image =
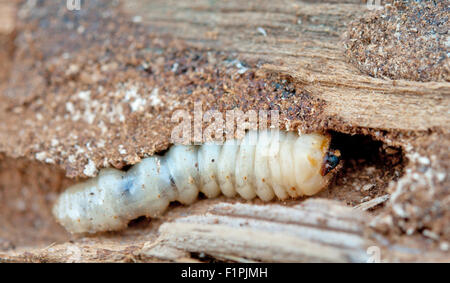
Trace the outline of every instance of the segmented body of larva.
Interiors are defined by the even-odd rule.
[[[315,133],[300,135],[291,132],[273,131],[249,131],[242,141],[228,140],[222,145],[207,143],[200,146],[173,145],[164,156],[154,156],[146,158],[126,172],[109,168],[101,170],[98,176],[69,188],[61,194],[53,209],[53,213],[59,222],[70,232],[79,233],[118,230],[126,227],[129,221],[140,216],[159,216],[174,200],[188,205],[196,200],[200,191],[210,199],[222,193],[230,198],[237,195],[249,200],[257,196],[266,202],[276,197],[282,200],[289,198],[315,194],[326,186],[330,178],[329,172],[335,168],[339,162],[339,152],[329,150],[330,136]]]

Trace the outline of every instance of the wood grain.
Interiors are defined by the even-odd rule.
[[[322,112],[345,127],[388,130],[394,132],[435,130],[448,132],[450,123],[450,83],[377,79],[363,74],[347,61],[343,54],[342,36],[349,22],[368,11],[359,1],[272,1],[268,0],[248,1],[218,1],[204,0],[194,1],[132,0],[122,2],[123,15],[130,21],[141,22],[149,32],[144,35],[156,38],[165,37],[179,39],[192,48],[222,52],[243,61],[250,61],[260,68],[258,72],[269,73],[292,78],[301,89],[324,102]],[[44,247],[23,247],[0,254],[0,261],[79,262],[122,261],[199,261],[190,253],[206,253],[218,259],[243,262],[264,261],[294,261],[359,262],[367,260],[366,247],[373,245],[383,247],[382,258],[387,261],[448,261],[448,254],[426,248],[429,241],[411,237],[410,246],[391,242],[376,233],[366,234],[372,216],[362,211],[386,201],[384,196],[354,209],[325,200],[309,200],[298,206],[241,204],[223,203],[212,207],[208,213],[197,213],[160,225],[158,239],[154,230],[137,239],[133,236],[100,236],[89,239],[84,238]],[[8,25],[3,25],[0,34],[8,34]],[[436,156],[448,163],[445,152]],[[17,131],[6,136],[18,137]],[[0,1],[0,7],[7,5]],[[123,239],[133,240],[125,243]]]
[[[154,35],[181,39],[196,48],[226,52],[238,55],[245,60],[253,60],[260,62],[264,71],[290,76],[312,94],[326,101],[325,114],[337,117],[341,122],[350,126],[389,130],[426,130],[436,127],[448,129],[450,118],[448,111],[450,107],[450,84],[434,82],[427,83],[399,80],[376,79],[360,73],[355,67],[348,63],[343,54],[342,36],[349,21],[368,12],[366,6],[358,1],[337,2],[333,1],[323,1],[313,3],[309,1],[287,1],[275,2],[267,0],[261,1],[164,1],[127,1],[124,5],[124,10],[135,20],[142,21]]]
[[[362,262],[367,260],[366,249],[370,242],[363,235],[364,226],[363,221],[368,219],[366,215],[331,201],[310,199],[301,205],[290,207],[275,205],[262,206],[245,204],[228,204],[224,203],[213,206],[208,214],[196,215],[176,219],[175,222],[163,224],[159,230],[161,235],[159,239],[163,245],[191,252],[203,252],[218,258],[230,258],[257,261],[295,262]]]

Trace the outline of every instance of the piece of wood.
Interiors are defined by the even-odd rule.
[[[208,214],[195,215],[177,219],[173,222],[164,224],[159,228],[160,235],[159,240],[161,244],[178,249],[191,252],[204,253],[220,258],[239,259],[254,261],[298,262],[365,262],[368,258],[366,251],[371,242],[363,236],[364,226],[363,221],[370,217],[360,212],[356,212],[349,208],[328,200],[317,200],[311,199],[301,205],[290,207],[278,205],[267,205],[263,206],[246,204],[219,204],[211,208]]]
[[[198,212],[185,217],[179,215],[170,222],[163,223],[158,230],[159,237],[155,238],[152,233],[133,238],[132,233],[125,242],[120,241],[120,234],[115,236],[101,235],[77,238],[63,243],[54,243],[44,247],[21,247],[14,250],[0,252],[0,262],[142,262],[199,262],[195,255],[206,255],[222,261],[243,262],[374,262],[448,262],[448,256],[445,252],[421,249],[420,240],[410,240],[403,243],[393,243],[382,235],[368,228],[373,217],[364,212],[327,199],[308,199],[301,204],[288,207],[276,204],[259,205],[253,204],[220,202],[212,206],[205,212]],[[373,251],[379,252],[379,257],[374,256]]]
[[[161,225],[159,229],[160,236],[152,247],[156,251],[165,250],[169,251],[203,253],[218,259],[242,262],[259,262],[263,261],[276,262],[448,262],[449,258],[445,252],[423,248],[420,239],[412,239],[402,242],[393,242],[381,234],[369,228],[373,219],[371,215],[359,209],[352,208],[335,201],[317,198],[309,199],[298,205],[289,207],[273,204],[263,205],[220,203],[210,208],[207,213],[177,218],[172,222]]]
[[[426,82],[376,79],[361,73],[352,65],[348,63],[343,53],[342,35],[346,30],[346,25],[352,20],[368,12],[366,5],[357,0],[341,2],[329,1],[312,2],[308,1],[290,1],[274,2],[269,0],[257,1],[207,1],[161,1],[127,1],[123,7],[132,19],[137,19],[147,26],[155,35],[163,35],[184,40],[194,47],[209,50],[217,50],[238,55],[245,59],[266,63],[261,67],[265,71],[291,76],[307,90],[315,96],[326,101],[324,112],[331,117],[335,117],[342,123],[354,127],[361,127],[390,130],[425,130],[435,127],[447,128],[450,123],[450,116],[447,110],[450,108],[450,83]]]
[[[382,203],[386,202],[390,197],[391,196],[387,194],[382,196],[381,196],[362,203],[354,207],[354,209],[364,211],[371,209]]]

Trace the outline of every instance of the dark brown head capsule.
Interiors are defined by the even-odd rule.
[[[326,175],[335,168],[337,167],[340,161],[341,154],[339,150],[332,150],[330,149],[325,155],[321,171],[321,175],[324,176]]]

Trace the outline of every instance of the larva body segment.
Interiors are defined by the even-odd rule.
[[[199,182],[199,176],[197,158],[197,151],[196,147],[192,146],[174,145],[167,153],[165,157],[168,162],[165,162],[169,168],[172,177],[179,194],[177,200],[183,204],[190,204],[196,200],[198,193],[197,185]]]
[[[219,159],[217,171],[219,185],[223,194],[228,197],[233,197],[236,195],[235,184],[235,162],[239,147],[236,145],[236,140],[228,140],[223,144]]]
[[[268,131],[262,131],[259,135],[257,144],[255,150],[254,170],[256,194],[261,200],[268,201],[274,198],[274,191],[270,185],[271,174],[269,166],[269,157],[271,156],[270,147],[270,141],[271,143],[270,135]]]
[[[296,183],[295,178],[296,173],[293,166],[294,160],[292,153],[294,143],[296,138],[293,133],[287,133],[283,143],[281,144],[280,153],[280,158],[279,163],[280,161],[281,172],[284,182],[285,189],[291,197],[298,197],[303,195],[303,193]],[[302,171],[304,170],[302,167]]]
[[[217,182],[217,162],[219,158],[220,150],[220,146],[212,143],[208,143],[201,146],[198,150],[198,165],[200,180],[199,188],[201,192],[205,194],[209,198],[213,198],[218,196],[221,192],[219,186]]]
[[[61,194],[52,211],[58,220],[69,232],[78,233],[118,230],[126,227],[129,221],[140,216],[155,217],[164,212],[171,202],[178,201],[184,204],[189,204],[195,201],[200,191],[208,197],[215,197],[221,193],[230,197],[237,194],[246,199],[258,197],[266,202],[276,197],[282,199],[315,194],[326,186],[332,174],[326,174],[337,166],[338,154],[329,150],[330,136],[317,133],[301,135],[272,130],[272,131],[248,132],[242,141],[227,141],[222,145],[209,143],[199,146],[174,145],[164,156],[154,156],[144,159],[126,172],[109,168],[101,170],[97,177],[71,187]],[[333,164],[328,163],[333,159]]]
[[[247,133],[239,146],[236,162],[235,180],[236,184],[236,190],[239,195],[245,199],[250,200],[256,197],[256,194],[254,186],[254,168],[255,164],[254,160],[256,144],[257,143],[256,136],[256,132],[252,131]]]
[[[270,181],[273,189],[278,198],[282,200],[287,199],[289,196],[288,192],[284,188],[281,172],[280,159],[280,135],[272,135],[270,143],[270,154],[271,158],[269,158],[270,175],[272,179]]]

